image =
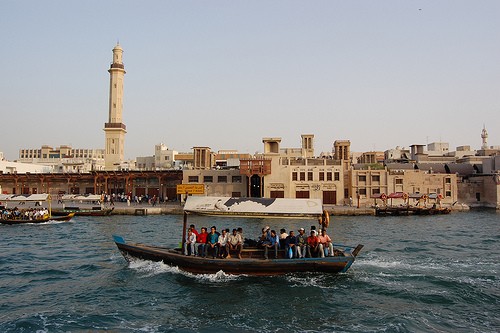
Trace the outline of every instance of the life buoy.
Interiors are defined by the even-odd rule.
[[[424,202],[427,201],[428,197],[427,195],[424,195],[421,197]]]
[[[385,193],[381,195],[381,198],[384,202],[387,198],[387,197]]]
[[[328,211],[324,210],[320,218],[320,226],[321,224],[323,228],[328,228],[330,221],[330,219]]]
[[[409,197],[407,193],[403,193],[403,197],[402,195],[404,201],[407,201]]]
[[[444,199],[443,198],[442,194],[438,194],[437,198],[440,200]]]

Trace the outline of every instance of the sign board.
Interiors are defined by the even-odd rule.
[[[204,194],[204,184],[178,184],[176,188],[177,192],[177,194],[187,194],[185,193],[192,194]]]

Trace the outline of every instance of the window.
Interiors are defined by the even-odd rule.
[[[188,182],[191,183],[198,183],[198,176],[189,176],[188,178]]]
[[[313,172],[308,172],[308,181],[313,181]]]
[[[358,179],[359,179],[360,182],[366,182],[366,175],[360,175]]]
[[[335,181],[339,181],[340,179],[340,173],[338,172],[334,172],[334,179]]]
[[[231,196],[234,197],[241,197],[241,192],[232,192]]]
[[[232,176],[232,183],[241,183],[242,181],[242,177],[240,176]]]
[[[451,197],[451,191],[446,191],[445,196],[447,197]]]
[[[325,177],[324,179],[324,172],[319,172],[319,181],[324,181]]]
[[[209,183],[213,182],[213,176],[204,176],[204,178],[203,178],[205,183]]]
[[[372,178],[372,182],[380,182],[380,175],[373,175]]]
[[[450,184],[451,184],[451,178],[445,178],[445,183]]]
[[[227,183],[227,176],[218,176],[218,183]]]
[[[358,193],[360,194],[358,195],[366,195],[366,190],[364,187],[363,189],[359,189]]]
[[[397,185],[402,185],[403,183],[403,179],[396,179],[395,182]]]
[[[165,159],[167,161],[168,161],[170,156],[165,156],[164,160]]]
[[[300,179],[301,181],[305,181],[305,172],[300,172]]]
[[[297,172],[292,172],[292,181],[297,181]]]
[[[373,188],[372,191],[372,195],[375,194],[380,194],[380,189],[378,188]]]
[[[327,181],[332,181],[332,172],[328,172],[326,173],[327,177]]]

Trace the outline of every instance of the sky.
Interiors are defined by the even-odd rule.
[[[332,150],[334,140],[350,140],[352,152],[377,151],[439,141],[449,142],[451,151],[465,144],[480,149],[482,127],[487,126],[490,145],[500,145],[500,1],[428,0],[288,1],[192,1],[188,0],[154,1],[50,0],[42,1],[2,0],[0,4],[0,91],[1,137],[0,149],[8,160],[17,160],[21,148],[39,149],[43,145],[53,146],[70,145],[74,148],[104,148],[104,123],[108,121],[109,73],[113,47],[119,42],[124,51],[123,60],[125,66],[123,122],[127,127],[124,157],[153,156],[155,144],[163,143],[173,150],[188,152],[195,146],[208,146],[214,151],[232,149],[247,153],[262,152],[264,137],[282,137],[281,148],[301,147],[301,134],[315,134],[315,154]]]

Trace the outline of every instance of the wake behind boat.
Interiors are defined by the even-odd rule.
[[[226,257],[219,258],[202,256],[186,255],[183,250],[186,237],[187,223],[187,217],[196,203],[205,202],[210,202],[210,206],[203,210],[205,212],[213,210],[212,203],[221,202],[219,197],[202,201],[189,197],[185,206],[181,248],[168,248],[159,246],[128,242],[122,237],[117,235],[113,236],[114,241],[120,251],[128,261],[138,259],[162,262],[168,265],[177,267],[181,270],[197,274],[208,274],[220,271],[230,274],[239,274],[263,276],[268,275],[278,275],[301,272],[314,272],[335,273],[346,272],[351,266],[363,246],[360,244],[355,247],[340,245],[335,245],[334,251],[328,256],[323,256],[320,251],[314,256],[306,257],[297,257],[283,249],[278,250],[275,257],[267,259],[264,249],[255,245],[243,244],[241,251],[232,249]],[[314,209],[309,209],[308,214],[320,221],[322,227],[327,228],[329,221],[328,214],[322,210],[322,205],[313,204]],[[246,217],[265,216],[278,217],[277,212],[271,215],[259,214],[256,210],[252,210]],[[232,201],[223,201],[224,206],[231,207],[242,202],[234,199],[234,204],[226,205]],[[302,199],[296,199],[302,209],[308,205],[302,205],[307,201]],[[295,216],[300,211],[296,209],[289,215],[284,211],[285,216]],[[243,209],[238,209],[237,216],[243,216]],[[285,201],[289,204],[294,200],[289,199]],[[256,204],[254,197],[252,205]],[[266,209],[266,213],[271,212]],[[236,229],[232,231],[236,234]],[[274,255],[274,250],[270,250]]]

